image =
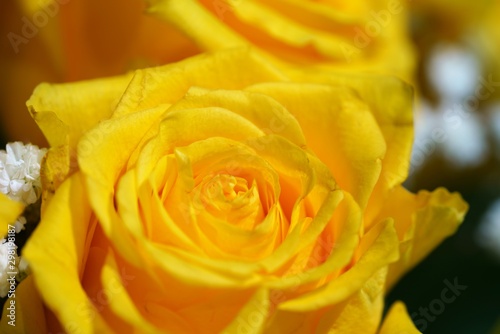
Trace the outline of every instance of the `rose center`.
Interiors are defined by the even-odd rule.
[[[224,174],[217,174],[215,175],[207,175],[203,179],[196,187],[193,193],[193,200],[197,200],[201,202],[206,212],[213,217],[217,218],[246,229],[252,229],[264,218],[264,212],[260,200],[257,184],[255,180],[249,181],[243,177]]]

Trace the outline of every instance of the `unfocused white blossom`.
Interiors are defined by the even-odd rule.
[[[489,151],[488,141],[480,115],[477,113],[471,112],[467,118],[463,118],[458,125],[451,122],[443,121],[442,126],[445,132],[449,136],[449,140],[444,141],[441,145],[445,158],[459,167],[472,167],[480,165],[487,159]],[[441,113],[445,115],[446,111]]]
[[[17,281],[20,282],[26,278],[31,272],[29,265],[29,263],[27,262],[23,256],[19,256],[19,260],[18,269],[19,272],[17,276]]]
[[[434,48],[427,66],[427,73],[430,80],[435,89],[445,100],[460,101],[465,97],[474,93],[477,83],[477,78],[481,72],[481,64],[474,53],[472,51],[457,45],[449,44],[442,44]]]
[[[500,103],[497,103],[491,106],[490,106],[488,114],[489,120],[488,118],[488,123],[492,132],[495,143],[494,147],[496,150],[497,157],[499,157],[500,159]]]
[[[415,139],[412,154],[411,166],[417,169],[430,157],[436,152],[441,155],[448,161],[458,167],[471,167],[479,165],[484,162],[488,155],[489,149],[487,135],[484,130],[481,118],[477,113],[470,112],[466,112],[462,105],[445,105],[434,108],[427,104],[423,100],[415,118]]]
[[[20,216],[16,221],[14,224],[14,226],[16,233],[18,233],[24,229],[24,226],[27,222],[26,218],[24,216]]]
[[[476,235],[476,239],[479,244],[493,253],[500,261],[500,199],[497,199],[489,208],[483,219],[480,224]]]
[[[5,151],[0,151],[0,192],[10,197],[11,199],[24,202],[27,205],[34,203],[37,201],[41,191],[40,170],[41,161],[46,152],[46,149],[39,149],[37,146],[29,144],[25,145],[20,142],[8,143]]]

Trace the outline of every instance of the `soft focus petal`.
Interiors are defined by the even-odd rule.
[[[80,174],[77,173],[62,184],[45,213],[39,226],[23,250],[23,254],[28,261],[33,272],[36,285],[45,303],[56,315],[67,332],[79,328],[82,333],[107,332],[105,325],[89,299],[87,297],[80,283],[80,278],[84,268],[86,253],[85,244],[91,218],[90,209]]]
[[[203,49],[207,51],[249,45],[247,41],[227,27],[221,24],[218,19],[202,6],[198,1],[194,0],[174,1],[176,0],[149,0],[150,6],[148,10],[149,13],[176,26],[187,35],[191,38]],[[189,12],[189,20],[184,16]]]
[[[195,44],[172,27],[144,13],[145,0],[130,0],[125,7],[120,0],[73,0],[69,1],[53,0],[20,0],[2,3],[0,34],[5,37],[0,52],[0,68],[2,68],[2,80],[0,84],[0,112],[2,131],[7,134],[7,139],[28,141],[40,145],[47,143],[26,110],[24,103],[39,82],[69,82],[123,74],[130,70],[169,63],[199,53]]]
[[[33,276],[30,275],[16,286],[15,297],[8,299],[4,305],[0,326],[0,332],[4,333],[21,334],[37,334],[41,332],[45,332],[47,329],[45,310],[39,294],[34,284]],[[9,325],[8,322],[12,320],[6,316],[10,313],[7,309],[10,305],[11,300],[15,300],[15,326]]]
[[[3,238],[7,233],[8,229],[8,225],[14,223],[16,219],[23,212],[24,206],[22,203],[13,201],[6,196],[0,192],[0,234]]]
[[[338,71],[367,71],[401,76],[400,77],[411,81],[414,62],[413,50],[408,40],[406,30],[407,16],[405,4],[389,5],[383,1],[360,2],[346,5],[334,2],[283,0],[268,2],[257,0],[236,1],[224,0],[192,0],[180,2],[168,0],[149,0],[149,12],[172,25],[195,41],[202,50],[210,51],[238,46],[253,45],[256,50],[284,68],[293,67],[297,64]],[[369,23],[376,22],[375,31],[367,31]]]

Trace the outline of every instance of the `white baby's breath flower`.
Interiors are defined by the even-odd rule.
[[[10,289],[10,285],[15,283],[15,280],[11,279],[16,277],[16,275],[8,274],[10,272],[18,272],[17,264],[19,263],[19,259],[17,255],[17,247],[14,243],[10,242],[6,242],[6,239],[1,239],[0,242],[0,297],[5,297],[8,293]]]
[[[46,152],[46,149],[39,149],[37,146],[29,144],[25,145],[20,142],[8,143],[5,151],[0,151],[0,192],[7,195],[14,200],[21,201],[28,205],[34,203],[38,200],[41,191],[40,170],[41,161]]]
[[[20,255],[19,260],[18,268],[19,272],[17,278],[18,282],[20,282],[30,274],[31,272],[29,265],[29,264],[22,255],[21,257]]]
[[[25,228],[24,226],[27,222],[26,218],[24,216],[20,216],[16,221],[14,224],[14,227],[17,234]]]

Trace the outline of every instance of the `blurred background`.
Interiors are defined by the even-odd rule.
[[[415,119],[415,139],[407,188],[415,192],[422,189],[432,190],[440,186],[459,192],[471,206],[465,221],[456,234],[447,240],[398,284],[388,296],[388,305],[397,300],[403,300],[419,330],[428,333],[500,333],[500,0],[401,0],[407,9],[407,34],[415,49],[417,61],[414,77],[416,88]],[[131,1],[117,10],[116,1],[86,0],[52,0],[24,1],[2,0],[0,4],[0,79],[0,143],[2,148],[7,141],[20,140],[46,146],[45,140],[26,110],[25,103],[36,84],[43,81],[64,82],[119,74],[135,68],[172,62],[200,52],[199,48],[184,36],[152,18],[142,15],[144,4],[139,0]],[[442,290],[455,282],[465,287],[451,303],[442,301]]]
[[[443,186],[452,191],[459,191],[471,207],[464,222],[456,234],[448,239],[425,260],[401,280],[388,297],[388,304],[395,300],[402,299],[419,330],[428,333],[500,333],[500,50],[500,1],[423,0],[412,2],[409,24],[409,30],[418,54],[417,73],[419,97],[416,103],[415,122],[415,139],[412,156],[410,176],[406,184],[408,189],[415,191]],[[452,303],[442,302],[441,292],[447,287],[445,280],[453,284],[456,278],[460,286],[467,286]]]

